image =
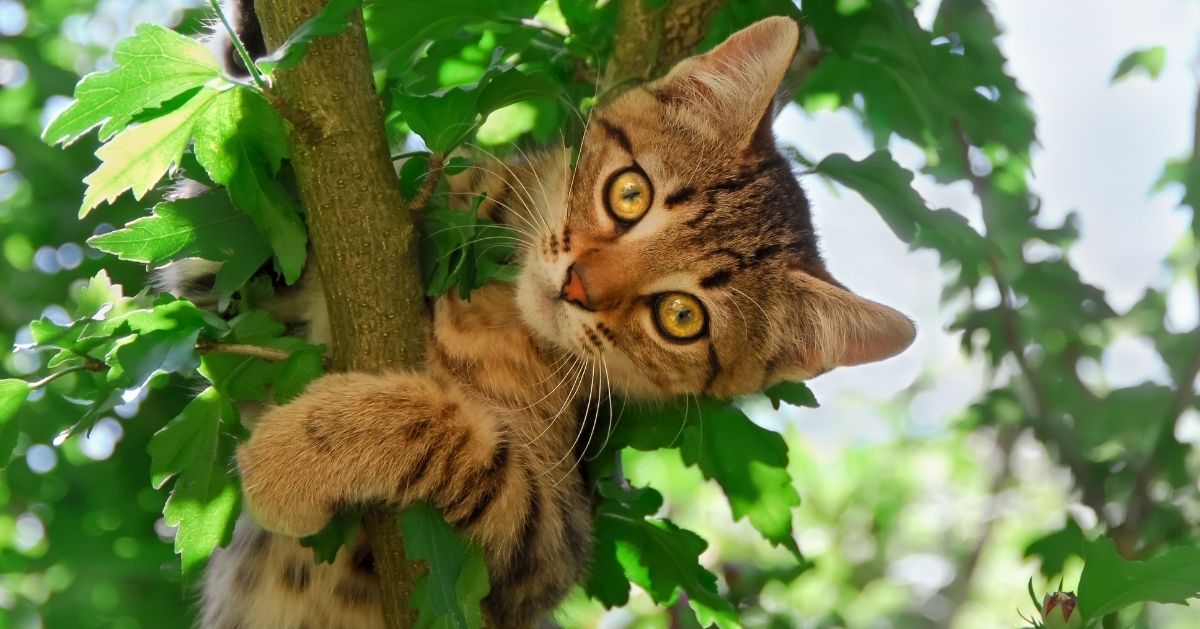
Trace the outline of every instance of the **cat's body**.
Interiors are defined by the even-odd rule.
[[[486,609],[499,627],[530,627],[555,606],[584,573],[590,552],[591,513],[579,459],[589,440],[604,438],[593,418],[611,393],[661,399],[684,394],[734,395],[895,354],[912,342],[913,327],[900,313],[851,294],[830,278],[820,257],[803,193],[770,136],[772,97],[796,48],[798,27],[787,19],[773,18],[746,29],[709,54],[682,62],[666,78],[622,94],[592,113],[575,167],[565,149],[548,150],[513,165],[482,159],[476,167],[449,179],[454,197],[466,205],[477,192],[488,193],[481,211],[512,230],[521,271],[516,284],[488,284],[465,301],[451,295],[437,299],[423,369],[393,374],[335,374],[320,379],[291,404],[266,410],[237,454],[248,509],[230,546],[213,555],[205,582],[202,627],[382,627],[377,576],[365,541],[330,565],[316,565],[295,537],[316,533],[341,506],[380,501],[400,505],[427,499],[441,508],[451,523],[481,543],[493,582]],[[283,292],[272,308],[285,323],[307,326],[314,341],[324,343],[328,331],[317,273],[310,269],[300,285]],[[183,265],[168,274],[175,287],[193,284],[194,271]]]
[[[285,530],[308,533],[321,526],[338,506],[374,499],[404,501],[426,498],[443,509],[449,521],[482,541],[495,595],[490,610],[501,627],[519,627],[554,605],[581,576],[590,548],[591,513],[576,453],[582,450],[581,417],[590,401],[598,404],[601,376],[595,368],[584,374],[565,352],[535,345],[521,320],[510,285],[491,284],[474,293],[470,302],[450,296],[437,300],[429,334],[427,364],[420,374],[330,376],[315,383],[298,402],[306,406],[303,438],[297,440],[290,422],[274,423],[270,414],[241,459],[261,457],[303,467],[304,477],[258,479],[243,465],[246,496]],[[312,552],[293,537],[266,533],[252,518],[242,517],[230,548],[218,550],[211,559],[204,585],[202,627],[382,627],[378,584],[369,547],[364,540],[351,552],[340,552],[334,564],[315,565]],[[326,342],[317,278],[310,276],[276,305],[275,316],[293,325],[309,323],[313,342]],[[503,178],[488,172],[469,173],[452,179],[456,192],[504,187]],[[271,482],[296,482],[295,490],[275,490]],[[320,490],[304,481],[321,478]],[[320,517],[320,521],[303,521],[300,515]]]

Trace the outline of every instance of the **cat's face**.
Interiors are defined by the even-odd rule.
[[[625,93],[592,113],[574,172],[561,154],[541,165],[542,191],[550,200],[535,247],[526,248],[517,288],[522,316],[541,339],[602,364],[615,390],[655,398],[690,393],[726,396],[757,391],[780,380],[802,380],[840,365],[864,363],[892,356],[910,345],[915,331],[908,319],[891,309],[853,295],[830,278],[821,259],[806,200],[787,161],[777,153],[770,131],[772,98],[796,49],[799,29],[788,19],[771,17],[736,34],[714,51],[682,62],[663,79]]]

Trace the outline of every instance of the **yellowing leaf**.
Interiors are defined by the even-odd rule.
[[[155,107],[188,90],[200,87],[221,75],[220,70],[211,51],[199,41],[155,24],[141,24],[133,36],[120,41],[112,53],[117,67],[108,71],[89,74],[80,81],[75,90],[75,102],[62,111],[45,129],[42,139],[53,144],[73,142],[95,126],[103,123],[99,135],[104,140],[126,127],[134,116],[146,108]]]
[[[96,156],[102,160],[101,166],[83,180],[88,186],[80,211],[81,219],[102,202],[111,202],[128,189],[138,200],[159,181],[172,165],[178,162],[191,137],[193,126],[203,117],[218,94],[215,89],[203,88],[179,108],[167,114],[127,129],[96,151]]]

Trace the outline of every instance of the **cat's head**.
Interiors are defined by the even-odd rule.
[[[916,332],[910,320],[893,309],[855,295],[831,278],[821,258],[806,199],[787,160],[777,152],[771,130],[774,96],[796,51],[800,31],[789,18],[768,18],[737,33],[709,53],[684,60],[662,79],[625,92],[592,112],[575,169],[551,182],[569,192],[540,219],[537,247],[526,248],[517,290],[522,315],[538,337],[580,356],[603,359],[614,388],[635,395],[660,397],[691,393],[727,396],[757,391],[778,381],[806,379],[838,366],[863,364],[891,357],[910,345]]]

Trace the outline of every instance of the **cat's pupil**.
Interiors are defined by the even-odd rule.
[[[631,201],[637,199],[640,195],[640,191],[635,187],[631,185],[626,187],[622,192],[622,198],[627,201]]]
[[[680,324],[684,324],[688,322],[692,319],[693,315],[692,310],[681,310],[676,312],[676,321]]]

